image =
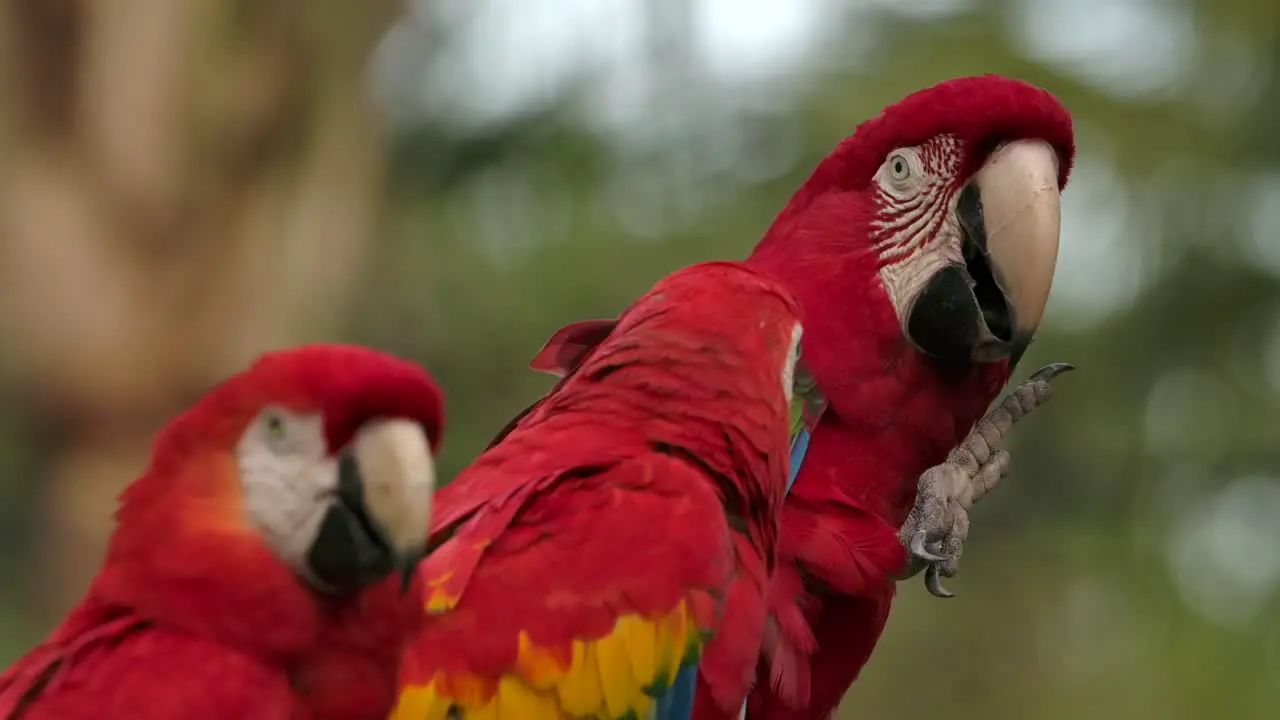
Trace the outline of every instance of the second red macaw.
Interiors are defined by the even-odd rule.
[[[715,262],[691,266],[666,277],[622,314],[578,367],[504,437],[437,494],[429,554],[418,574],[425,592],[426,620],[404,655],[396,720],[556,720],[570,718],[675,720],[691,716],[732,719],[749,689],[765,631],[769,575],[776,564],[779,515],[786,484],[791,405],[802,407],[813,395],[793,392],[801,336],[797,304],[775,279],[737,263]]]

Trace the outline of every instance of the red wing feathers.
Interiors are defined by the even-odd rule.
[[[425,561],[421,571],[430,618],[406,655],[402,671],[402,692],[395,718],[443,719],[452,707],[489,718],[560,718],[564,712],[591,717],[643,717],[652,699],[700,649],[705,634],[713,628],[733,572],[732,544],[721,501],[712,487],[692,466],[661,453],[647,453],[608,467],[587,468],[529,484],[455,523],[452,535]]]
[[[232,717],[248,720],[292,720],[297,716],[294,696],[283,672],[205,638],[156,628],[131,615],[113,617],[99,624],[58,633],[0,676],[0,717],[4,720],[63,720],[75,717],[91,717],[106,720],[166,720],[177,717],[187,720],[221,720]]]
[[[572,372],[595,347],[605,340],[616,325],[616,319],[595,319],[570,323],[557,330],[530,362],[529,367],[534,370],[561,376],[565,376]]]
[[[528,366],[534,370],[544,372],[566,378],[577,369],[595,347],[605,340],[616,324],[616,319],[603,320],[588,320],[571,323],[559,329],[535,356]],[[559,388],[560,384],[512,418],[496,435],[485,449],[490,449],[507,437],[521,422]]]

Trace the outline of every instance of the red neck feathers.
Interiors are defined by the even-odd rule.
[[[256,655],[282,658],[301,654],[314,643],[322,618],[313,592],[273,555],[243,515],[234,457],[228,452],[209,452],[191,462],[176,476],[147,473],[125,490],[117,517],[117,529],[110,540],[106,560],[90,591],[90,601],[138,614],[144,621],[211,638]]]
[[[844,192],[809,198],[804,212],[783,212],[746,263],[780,280],[800,301],[805,331],[802,341],[802,358],[831,403],[827,414],[834,416],[821,425],[805,462],[830,467],[831,476],[813,483],[795,485],[793,493],[821,495],[832,491],[819,486],[829,481],[896,525],[902,521],[914,497],[918,474],[944,460],[947,452],[962,439],[1009,379],[1007,360],[955,370],[937,365],[908,342],[879,277],[876,258],[865,244],[850,239],[867,232],[873,211],[858,193]]]

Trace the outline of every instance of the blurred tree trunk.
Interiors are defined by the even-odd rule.
[[[40,549],[42,612],[58,613],[78,597],[100,558],[116,493],[143,467],[151,436],[166,417],[218,379],[268,347],[302,341],[328,331],[346,303],[358,262],[371,241],[383,171],[380,131],[361,89],[365,58],[396,10],[392,1],[347,3],[270,0],[5,0],[0,11],[0,337],[4,371],[24,388],[34,418],[53,428],[54,455],[40,490],[46,505]]]

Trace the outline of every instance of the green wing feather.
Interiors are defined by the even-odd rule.
[[[818,388],[813,376],[804,365],[797,361],[793,379],[793,391],[790,409],[790,437],[793,442],[802,429],[813,430],[827,406],[827,400]]]

